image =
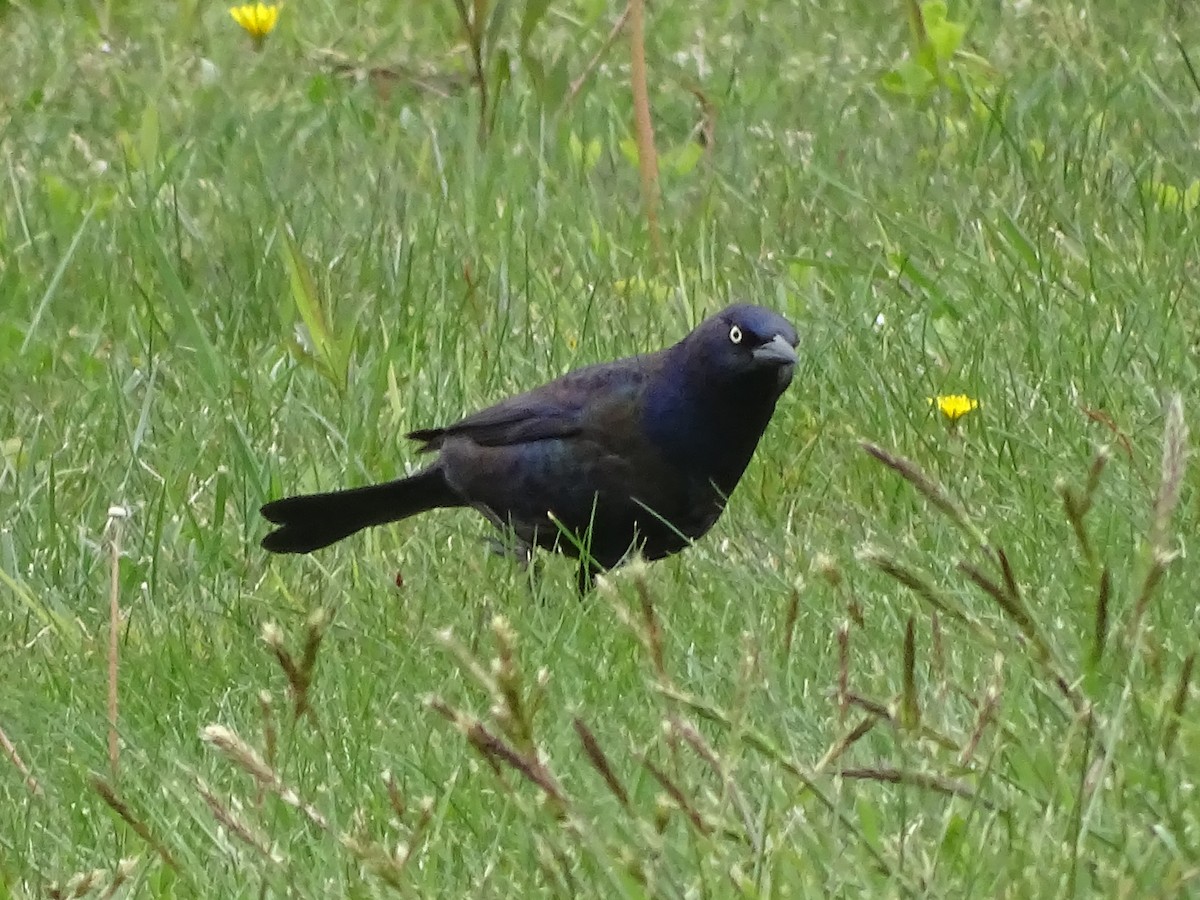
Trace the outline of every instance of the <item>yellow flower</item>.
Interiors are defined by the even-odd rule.
[[[265,38],[276,26],[281,8],[280,4],[267,4],[259,2],[230,8],[230,14],[234,21],[246,31],[252,38],[256,48],[261,46]]]
[[[953,424],[963,416],[979,407],[979,401],[964,394],[942,395],[928,398],[930,406],[936,405],[937,409]]]

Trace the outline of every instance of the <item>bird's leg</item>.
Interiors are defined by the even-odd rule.
[[[541,577],[544,560],[533,555],[534,547],[531,543],[517,536],[510,527],[501,527],[499,536],[492,537],[488,541],[491,551],[497,555],[514,560],[522,572],[531,572],[535,579]]]
[[[494,554],[515,560],[523,571],[531,564],[533,544],[518,535],[510,522],[502,518],[487,506],[480,504],[473,504],[474,508],[486,517],[500,534],[487,540]]]
[[[496,555],[513,559],[522,570],[527,569],[532,562],[532,546],[510,534],[500,537],[492,537],[487,539],[491,551]]]

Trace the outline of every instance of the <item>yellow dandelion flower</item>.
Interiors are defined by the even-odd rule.
[[[979,401],[964,394],[942,395],[928,398],[929,405],[936,407],[951,423],[956,423],[958,419],[979,407]]]
[[[248,33],[254,42],[256,48],[261,47],[266,37],[275,27],[278,21],[281,8],[281,4],[267,4],[259,2],[233,7],[229,10],[230,14],[234,21]]]

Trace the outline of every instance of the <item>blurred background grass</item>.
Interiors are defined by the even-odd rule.
[[[35,896],[94,870],[97,896],[130,857],[118,895],[795,896],[818,892],[943,895],[1191,894],[1200,869],[1191,670],[1197,639],[1195,474],[1163,474],[1167,406],[1178,393],[1186,422],[1197,408],[1196,182],[1196,20],[1187,5],[1098,3],[924,4],[925,45],[916,45],[906,7],[852,2],[656,4],[647,15],[647,51],[660,171],[663,254],[654,255],[639,195],[625,37],[606,44],[621,8],[575,1],[502,5],[486,47],[486,107],[454,4],[288,4],[258,52],[222,5],[94,3],[68,15],[40,3],[0,6],[9,83],[0,111],[6,188],[0,201],[0,622],[0,727],[13,747],[0,771],[0,895]],[[802,333],[798,375],[724,519],[700,545],[577,603],[570,564],[551,559],[536,580],[487,552],[486,528],[473,513],[442,513],[363,535],[310,559],[268,559],[256,508],[269,496],[394,477],[416,462],[401,433],[446,420],[581,364],[665,345],[734,297],[780,309]],[[105,705],[112,506],[120,506],[120,765],[110,773]],[[233,730],[321,815],[324,826],[280,800],[198,735],[213,722]],[[466,738],[423,702],[432,693],[531,760],[535,743],[563,796]],[[863,438],[910,459],[965,508],[989,547],[858,447]],[[315,642],[310,714],[291,720],[297,683],[260,632],[277,622],[290,655]],[[1033,633],[958,567],[966,559],[1003,583],[994,548],[1004,548]],[[319,303],[347,367],[331,373],[302,322],[296,299]],[[1098,447],[1110,448],[1085,520],[1089,560],[1064,509],[1064,488],[1079,504]],[[471,674],[506,646],[501,613],[519,645],[502,687]],[[626,807],[589,757],[574,720],[584,722],[628,794]],[[951,427],[926,398],[962,391],[981,406]],[[286,232],[314,290],[292,290]],[[541,703],[526,740],[512,693]],[[318,607],[334,615],[326,631],[305,624]]]

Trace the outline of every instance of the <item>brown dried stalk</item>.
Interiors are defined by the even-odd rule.
[[[107,805],[149,846],[155,851],[166,865],[178,874],[180,868],[167,846],[153,834],[145,822],[136,817],[128,805],[116,793],[110,784],[97,776],[92,776],[91,783],[93,788]]]
[[[650,106],[645,48],[645,0],[630,0],[631,89],[633,98],[635,130],[643,204],[652,248],[656,256],[661,255],[663,249],[658,219],[658,165]]]

